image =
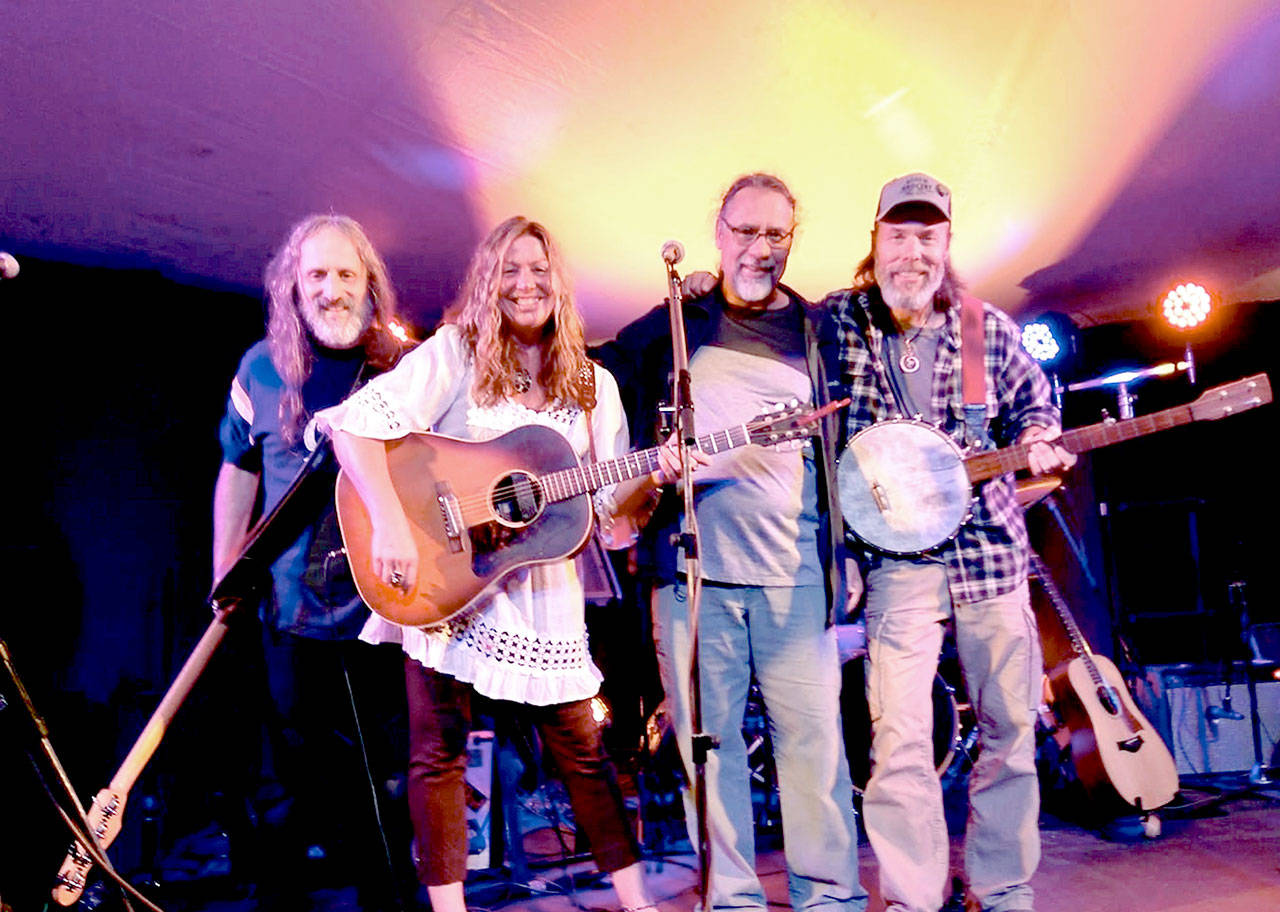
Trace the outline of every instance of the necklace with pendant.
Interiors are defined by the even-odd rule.
[[[528,392],[532,386],[532,379],[529,371],[522,366],[519,366],[512,375],[512,385],[516,393],[521,395]]]
[[[922,324],[911,337],[902,339],[902,351],[898,363],[900,370],[905,374],[911,374],[917,372],[921,366],[921,362],[915,350],[914,343],[924,330],[926,324]]]

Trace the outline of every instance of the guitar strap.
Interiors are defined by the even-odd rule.
[[[985,344],[983,305],[981,300],[967,293],[961,293],[961,360],[966,440],[970,445],[980,449],[988,449],[993,446],[986,424],[986,389]]]
[[[585,600],[590,604],[603,605],[622,598],[623,594],[602,541],[598,524],[594,524],[584,549],[577,558],[579,576],[583,583]],[[594,367],[592,362],[586,360],[580,369],[578,381],[587,405],[584,409],[587,427],[590,461],[594,464],[597,460],[592,420],[596,400]]]

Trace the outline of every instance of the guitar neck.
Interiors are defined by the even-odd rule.
[[[541,479],[547,499],[552,502],[559,502],[608,485],[620,483],[660,469],[659,448],[655,447],[629,453],[621,457],[545,474]],[[746,424],[705,435],[696,439],[695,445],[698,450],[711,455],[744,446],[752,441],[752,434]]]
[[[1035,551],[1029,551],[1030,566],[1066,631],[1076,654],[1085,659],[1095,682],[1101,684],[1103,679],[1089,659],[1092,654],[1089,646],[1075,620],[1070,608],[1043,561]]]
[[[1077,454],[1133,439],[1155,432],[1186,424],[1196,420],[1190,405],[1183,405],[1136,418],[1101,423],[1066,431],[1054,442],[1073,454]],[[1027,468],[1030,444],[1018,444],[1006,448],[974,454],[965,459],[965,468],[970,481],[975,483]]]

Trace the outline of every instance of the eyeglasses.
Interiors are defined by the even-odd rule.
[[[763,237],[771,248],[784,248],[790,245],[795,231],[795,226],[785,232],[777,228],[762,229],[756,226],[734,226],[721,217],[720,221],[733,235],[736,240],[745,247],[751,246],[758,238]]]

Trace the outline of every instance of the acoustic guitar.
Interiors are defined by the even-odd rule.
[[[850,530],[862,541],[886,553],[909,555],[932,550],[951,540],[971,514],[974,484],[1028,467],[1029,443],[967,454],[944,432],[920,420],[894,419],[872,424],[851,437],[839,460],[837,471],[841,511]],[[1208,390],[1193,403],[1130,419],[1112,420],[1064,432],[1055,443],[1076,454],[1195,421],[1219,419],[1272,401],[1268,376],[1259,374]]]
[[[390,586],[374,572],[370,550],[372,529],[368,512],[352,481],[340,472],[335,497],[340,526],[358,592],[371,609],[389,621],[406,626],[436,626],[455,619],[517,567],[564,559],[577,553],[586,544],[595,518],[589,492],[650,473],[660,467],[657,447],[582,466],[567,439],[551,428],[529,424],[487,441],[470,441],[432,433],[416,433],[387,443],[387,460],[393,486],[409,520],[419,557],[418,579],[412,591]],[[703,453],[714,454],[750,444],[772,445],[814,436],[818,420],[848,400],[814,410],[794,404],[739,426],[699,437],[695,444]]]
[[[1116,666],[1104,656],[1095,655],[1080,630],[1064,598],[1040,557],[1032,551],[1030,555],[1032,573],[1043,589],[1065,629],[1075,655],[1048,672],[1057,713],[1069,731],[1071,755],[1077,773],[1088,797],[1103,807],[1115,807],[1117,800],[1130,809],[1145,813],[1170,803],[1178,789],[1176,765],[1165,743],[1136,706]]]

